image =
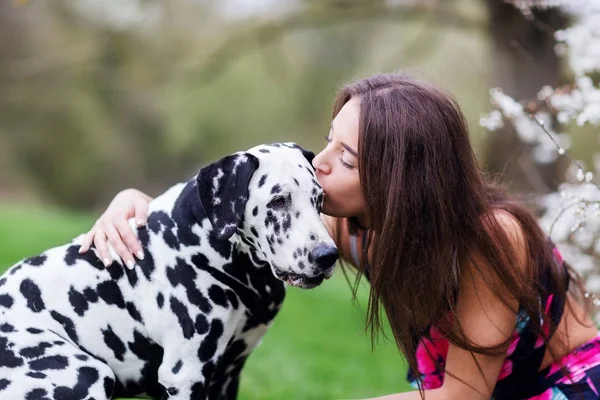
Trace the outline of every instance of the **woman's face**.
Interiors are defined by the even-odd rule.
[[[328,145],[313,159],[313,165],[316,170],[316,175],[325,192],[322,213],[336,217],[358,217],[359,221],[364,221],[365,209],[359,178],[357,153],[360,104],[359,98],[352,98],[341,109],[333,121],[327,139]]]

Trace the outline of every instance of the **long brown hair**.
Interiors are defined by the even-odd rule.
[[[360,181],[366,209],[367,240],[358,277],[362,276],[368,260],[370,291],[367,319],[373,341],[382,327],[381,307],[385,310],[397,345],[412,369],[417,372],[416,341],[430,325],[442,326],[448,315],[452,315],[452,327],[443,329],[451,342],[474,353],[491,355],[505,352],[511,339],[492,347],[481,347],[470,341],[464,334],[456,309],[459,282],[467,272],[464,266],[467,262],[474,263],[474,254],[484,259],[495,276],[482,275],[500,300],[517,313],[513,302],[506,298],[507,290],[530,317],[536,331],[541,334],[539,299],[552,293],[558,301],[566,301],[568,281],[564,269],[551,267],[553,256],[545,235],[531,212],[524,206],[508,198],[504,191],[486,180],[478,165],[470,143],[466,121],[455,100],[446,92],[426,82],[406,74],[381,74],[344,86],[338,94],[334,107],[334,117],[351,98],[358,97],[360,101],[358,156]],[[510,265],[516,250],[495,215],[498,210],[508,212],[519,223],[526,241],[528,259],[526,269]],[[356,219],[341,220],[350,224],[349,231],[356,231]],[[569,266],[570,279],[580,284],[581,280]],[[549,281],[542,285],[540,277],[548,273]]]

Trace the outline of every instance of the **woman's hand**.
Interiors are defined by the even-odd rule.
[[[118,193],[91,229],[85,236],[79,251],[81,253],[87,252],[93,242],[100,258],[106,267],[113,263],[107,245],[107,241],[121,258],[130,270],[135,264],[133,254],[143,260],[144,254],[142,247],[128,221],[131,217],[135,219],[137,226],[145,226],[149,205],[152,198],[136,189],[127,189]]]

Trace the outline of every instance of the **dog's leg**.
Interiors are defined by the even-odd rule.
[[[223,359],[223,354],[232,337],[234,325],[227,320],[234,316],[230,314],[221,318],[215,318],[210,322],[208,332],[202,335],[196,334],[192,340],[185,340],[180,336],[164,339],[163,344],[164,351],[163,360],[158,371],[159,383],[164,386],[169,396],[169,400],[200,400],[213,399],[209,394],[209,389],[217,364],[217,360]]]
[[[246,331],[242,333],[229,343],[224,353],[220,358],[210,384],[209,393],[210,400],[233,400],[237,399],[241,374],[246,361],[248,357],[262,338],[269,326],[265,324],[261,324],[253,328],[249,329],[245,326]]]
[[[10,332],[6,332],[8,324],[4,324],[4,331],[0,337],[0,399],[7,399],[84,399],[107,400],[111,398],[115,383],[115,376],[109,366],[83,352],[79,348],[52,332],[31,327],[24,329],[19,329],[11,326]]]

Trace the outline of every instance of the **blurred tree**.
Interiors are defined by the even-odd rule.
[[[499,87],[510,96],[519,99],[534,98],[542,86],[547,85],[555,87],[561,82],[563,73],[562,65],[555,51],[556,41],[553,35],[555,30],[565,28],[568,20],[560,9],[553,8],[536,11],[535,18],[528,18],[511,2],[496,0],[485,0],[489,15],[489,30],[492,43],[492,81],[489,86]],[[511,124],[489,136],[485,155],[486,167],[490,172],[501,175],[501,180],[506,183],[510,183],[510,190],[516,193],[547,193],[555,190],[564,179],[565,164],[563,159],[544,165],[536,164],[532,157],[532,146],[521,141]]]

